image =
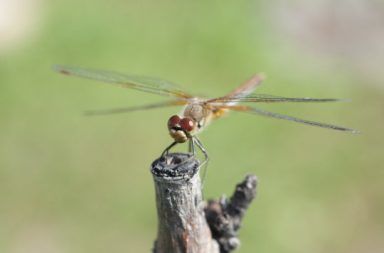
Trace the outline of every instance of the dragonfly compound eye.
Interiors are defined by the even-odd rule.
[[[182,118],[180,122],[180,126],[184,131],[189,132],[193,130],[194,126],[194,122],[189,118]]]
[[[180,118],[178,115],[174,115],[170,117],[168,121],[168,128],[172,128],[176,126],[178,124],[179,124],[181,119]]]

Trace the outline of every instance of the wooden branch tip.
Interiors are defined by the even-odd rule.
[[[159,158],[152,164],[151,169],[154,178],[158,219],[158,232],[154,247],[154,253],[219,253],[219,248],[217,243],[212,238],[210,230],[204,215],[204,203],[202,199],[202,195],[200,179],[198,173],[200,162],[193,156],[188,154],[176,153],[172,153],[163,158]]]
[[[156,180],[166,180],[171,181],[186,180],[190,179],[195,175],[196,175],[199,169],[200,162],[191,154],[179,153],[172,153],[162,157],[161,157],[154,161],[151,166],[151,172]]]

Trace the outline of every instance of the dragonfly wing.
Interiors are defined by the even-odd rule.
[[[263,94],[252,94],[248,95],[238,95],[227,97],[223,97],[212,100],[211,101],[211,102],[216,103],[226,103],[228,104],[245,102],[264,103],[273,103],[290,102],[294,102],[298,103],[302,102],[307,103],[336,102],[349,101],[346,99],[324,98],[309,98],[307,97],[303,98],[289,97],[285,97]]]
[[[165,107],[183,105],[187,104],[187,102],[183,100],[173,100],[171,101],[167,101],[159,103],[149,104],[140,106],[136,106],[119,108],[108,109],[100,110],[94,110],[86,111],[84,115],[88,116],[105,115],[130,112],[145,110],[161,108]]]
[[[226,97],[239,96],[243,96],[251,94],[256,88],[256,87],[260,85],[261,83],[265,78],[263,74],[254,74],[250,79],[246,81],[234,90],[227,95]]]
[[[100,81],[115,84],[122,87],[135,89],[142,91],[161,95],[166,96],[171,96],[180,98],[185,99],[193,97],[186,93],[181,90],[174,84],[168,81],[151,77],[140,76],[134,75],[126,75],[114,72],[76,67],[57,65],[54,66],[54,70],[62,74],[76,76]]]
[[[238,102],[232,99],[234,98],[243,97],[244,97],[249,95],[254,92],[254,91],[258,85],[259,86],[261,83],[265,78],[263,74],[254,74],[250,79],[246,81],[234,90],[225,96],[217,98],[207,100],[206,102],[209,103],[221,102],[225,102],[230,105],[234,105]]]
[[[246,106],[242,106],[238,105],[240,106],[228,106],[225,108],[236,111],[241,111],[264,116],[274,118],[291,121],[307,125],[315,126],[330,129],[341,131],[344,131],[354,133],[359,133],[359,131],[357,130],[330,124],[317,122],[298,118],[286,115],[267,111],[253,107]]]

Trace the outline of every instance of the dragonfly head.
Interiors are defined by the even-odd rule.
[[[171,136],[176,142],[181,143],[186,142],[191,136],[192,131],[195,129],[195,122],[190,118],[189,117],[181,118],[177,115],[174,115],[169,118],[168,123],[168,129]]]

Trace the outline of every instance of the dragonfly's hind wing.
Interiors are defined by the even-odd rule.
[[[238,111],[245,112],[257,115],[260,115],[273,118],[291,121],[307,125],[315,126],[329,129],[348,132],[355,133],[359,133],[359,131],[354,129],[344,127],[330,124],[313,121],[298,118],[282,114],[280,114],[263,110],[258,108],[246,106],[238,105],[234,105],[236,106],[224,106],[224,108],[235,111]]]
[[[239,94],[241,95],[236,95],[232,96],[222,97],[210,100],[213,103],[225,103],[229,104],[236,103],[244,103],[250,102],[259,103],[279,103],[283,102],[298,103],[311,103],[334,102],[341,102],[350,101],[347,99],[325,98],[310,98],[306,97],[302,98],[292,97],[287,97],[277,96],[265,94],[255,94],[243,95]]]
[[[57,65],[54,66],[54,70],[62,74],[76,76],[95,80],[114,84],[122,87],[134,89],[142,91],[161,95],[166,96],[170,96],[177,97],[183,99],[191,98],[192,96],[184,92],[176,85],[171,82],[164,80],[151,77],[132,75],[127,75],[109,71],[90,69],[77,67]]]

